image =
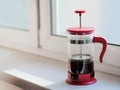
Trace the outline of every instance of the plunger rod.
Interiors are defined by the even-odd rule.
[[[80,45],[80,58],[82,58],[82,45]]]
[[[80,29],[82,25],[81,24],[81,12],[79,15],[79,21]],[[82,58],[82,43],[80,46],[80,58]]]
[[[79,14],[79,21],[80,29],[82,27],[81,23],[81,19],[82,13],[86,13],[85,12],[84,10],[77,10],[74,12]],[[80,45],[80,58],[82,58],[82,45]]]
[[[79,15],[79,19],[80,29],[82,25],[81,24],[81,15]]]

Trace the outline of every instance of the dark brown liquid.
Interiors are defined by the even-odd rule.
[[[93,61],[89,60],[90,61],[82,61],[71,59],[70,62],[70,68],[72,73],[79,74],[80,73],[81,74],[85,74],[89,73],[93,71]]]
[[[73,78],[77,78],[79,74],[86,74],[91,73],[91,77],[94,77],[94,64],[92,60],[90,59],[92,58],[87,55],[85,56],[84,57],[79,59],[77,55],[75,58],[75,56],[72,58],[71,59],[69,63],[70,63],[70,70],[72,71],[70,71]],[[77,58],[76,59],[76,57],[77,57]]]

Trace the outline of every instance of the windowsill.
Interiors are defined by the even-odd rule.
[[[70,85],[65,82],[66,76],[66,72],[59,73],[56,72],[60,71],[56,69],[55,68],[53,73],[50,73],[46,74],[50,76],[46,76],[43,78],[36,76],[23,72],[22,72],[18,70],[11,70],[5,71],[4,76],[5,76],[7,72],[7,76],[10,76],[9,79],[10,77],[15,79],[15,80],[19,81],[19,84],[18,85],[22,87],[21,88],[25,89],[27,87],[27,88],[29,87],[30,89],[30,86],[33,87],[34,87],[35,90],[36,90],[35,84],[36,85],[40,86],[39,87],[39,89],[38,90],[40,89],[45,90],[43,89],[47,90],[45,89],[56,90],[74,90],[72,89],[79,90],[79,89],[86,90],[119,90],[120,86],[120,78],[113,75],[111,75],[97,71],[96,70],[96,74],[97,82],[94,84],[85,86],[71,85]],[[25,80],[26,81],[30,83],[33,83],[31,84],[33,85],[28,86],[21,86],[23,82],[25,84],[26,84]],[[44,74],[44,72],[41,73]],[[53,70],[52,68],[51,70]],[[62,74],[64,73],[64,75]],[[45,79],[46,78],[48,79]],[[24,81],[21,81],[22,80]]]
[[[85,86],[80,86],[70,85],[65,82],[65,81],[67,77],[67,63],[60,61],[55,60],[51,60],[48,58],[37,56],[35,55],[22,52],[20,52],[12,50],[5,49],[1,49],[0,52],[1,58],[1,63],[2,71],[4,71],[14,69],[18,70],[22,72],[29,73],[27,74],[33,75],[39,78],[42,78],[51,82],[54,82],[50,85],[42,86],[40,83],[39,86],[54,90],[74,90],[72,89],[79,90],[79,89],[86,90],[119,90],[120,88],[120,77],[118,76],[97,71],[96,72],[97,83],[91,85]],[[23,83],[26,83],[24,79],[21,77],[19,77],[19,80],[15,80],[20,83],[19,84],[23,85]],[[0,75],[1,76],[0,79],[8,81],[6,80],[8,79],[4,79],[5,77],[5,75],[3,76]],[[35,84],[34,82],[29,80],[26,81]],[[30,88],[29,84],[26,84],[28,85],[24,87]],[[21,79],[23,79],[22,83],[18,81]],[[13,78],[17,78],[19,76],[17,76]],[[39,79],[38,79],[39,81],[41,80]],[[36,88],[35,90],[37,90]],[[2,61],[3,60],[5,61]]]

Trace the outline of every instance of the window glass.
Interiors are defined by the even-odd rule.
[[[120,32],[119,28],[120,20],[120,9],[119,11],[120,5],[119,6],[120,1],[118,0],[69,0],[71,1],[65,0],[51,0],[51,9],[52,15],[51,13],[52,21],[52,27],[51,31],[53,35],[67,36],[66,35],[66,28],[70,27],[79,26],[79,16],[73,12],[76,10],[86,10],[86,13],[82,15],[82,26],[91,26],[95,28],[95,35],[99,35],[105,37],[109,43],[116,44],[120,45],[120,41],[119,36]]]
[[[19,29],[28,30],[28,4],[27,0],[0,0],[0,26],[3,27],[15,28]]]

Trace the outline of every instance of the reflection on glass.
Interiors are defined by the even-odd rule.
[[[0,27],[16,28],[19,29],[28,30],[28,4],[27,6],[28,2],[27,0],[0,0]]]

